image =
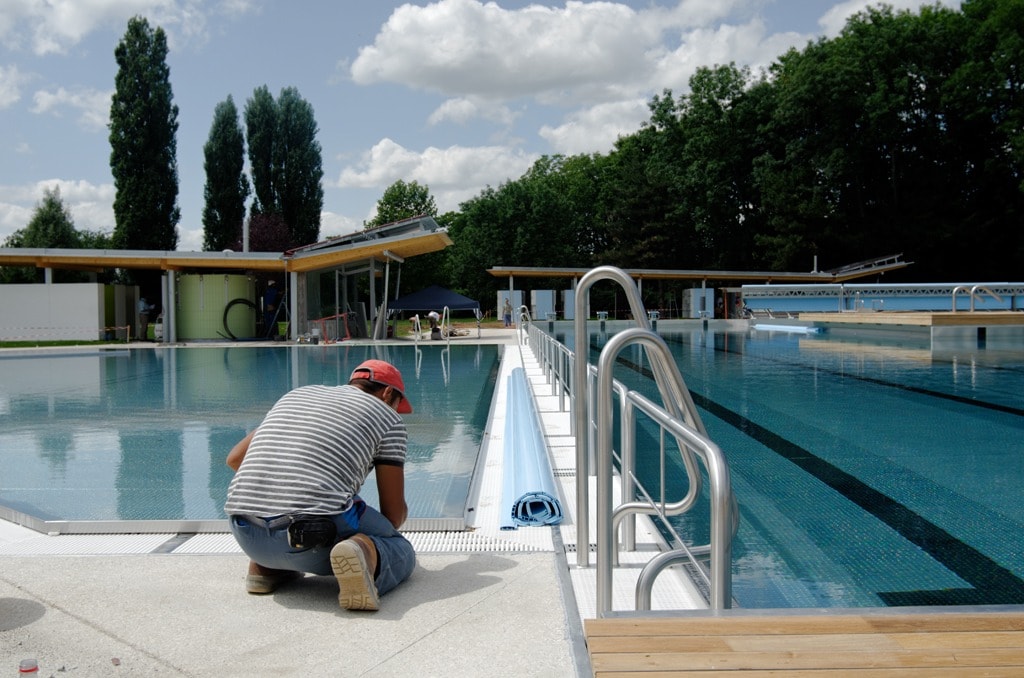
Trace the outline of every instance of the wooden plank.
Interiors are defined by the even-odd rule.
[[[1024,672],[1024,648],[993,648],[978,650],[911,651],[871,652],[830,651],[827,647],[817,652],[793,652],[786,650],[758,652],[699,652],[628,654],[592,654],[592,665],[595,672],[637,670],[679,671],[696,669],[742,671],[773,669],[803,670],[825,668],[836,670],[909,667],[1019,667]]]
[[[1021,678],[1021,668],[1013,667],[957,667],[955,668],[908,668],[858,669],[844,670],[841,675],[853,678]],[[683,670],[681,671],[635,671],[594,673],[596,678],[709,678],[710,672],[700,670]],[[788,670],[765,670],[743,671],[738,678],[836,678],[837,671],[830,669],[814,669],[796,672]]]
[[[947,611],[922,613],[752,616],[740,615],[632,618],[627,616],[584,621],[593,670],[601,678],[651,678],[661,675],[683,676],[742,671],[743,678],[778,676],[808,677],[838,675],[917,678],[921,676],[1024,676],[1024,612],[963,612]]]
[[[826,628],[831,632],[854,633],[869,633],[907,631],[1010,631],[1024,630],[1024,613],[989,613],[939,614],[850,615],[710,616],[703,617],[609,618],[583,620],[587,636],[610,635],[689,635],[792,634],[820,632]]]
[[[825,645],[834,650],[862,650],[868,648],[877,651],[905,649],[1011,647],[1024,647],[1024,631],[993,632],[926,632],[867,634],[800,634],[786,635],[783,640],[779,635],[697,636],[664,635],[646,636],[595,636],[588,639],[591,653],[643,653],[701,651],[755,651],[776,648],[782,643],[790,650],[808,649],[813,650]]]

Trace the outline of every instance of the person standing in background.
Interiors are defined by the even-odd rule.
[[[275,320],[277,315],[277,308],[279,297],[279,293],[274,280],[270,280],[264,293],[263,300],[264,336],[268,337],[272,337],[276,336]]]
[[[155,306],[148,303],[145,297],[140,297],[137,306],[137,310],[139,329],[137,339],[144,340],[148,339],[148,327],[150,315]]]

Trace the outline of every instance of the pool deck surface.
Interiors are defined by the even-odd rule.
[[[563,503],[569,518],[560,526],[503,531],[498,528],[505,385],[513,367],[524,366],[536,393],[549,391],[527,347],[520,353],[515,330],[485,330],[483,341],[507,344],[492,409],[490,431],[482,451],[486,459],[474,532],[459,533],[409,533],[419,556],[412,578],[382,598],[379,612],[353,612],[339,608],[335,578],[309,575],[266,596],[247,595],[244,588],[247,560],[229,534],[127,534],[50,536],[0,520],[0,667],[13,675],[22,659],[37,659],[41,676],[281,676],[334,675],[357,676],[578,676],[591,674],[582,634],[582,611],[576,606],[573,581],[562,540],[573,541],[571,496]],[[567,435],[569,414],[557,411],[557,398],[541,396],[539,404],[556,466],[572,463],[573,439]],[[593,592],[585,571],[574,576]],[[480,342],[474,334],[451,341]]]

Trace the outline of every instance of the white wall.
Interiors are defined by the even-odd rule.
[[[12,341],[21,340],[97,340],[101,338],[104,321],[103,285],[95,283],[64,283],[60,284],[9,284],[0,286],[0,340]]]

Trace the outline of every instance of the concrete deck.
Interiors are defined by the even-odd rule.
[[[565,603],[567,581],[565,556],[554,549],[553,527],[501,532],[496,519],[498,502],[482,496],[480,527],[473,533],[409,533],[418,551],[418,566],[409,581],[383,598],[379,613],[352,612],[338,608],[335,578],[308,576],[267,596],[248,596],[243,589],[247,560],[229,535],[46,535],[0,520],[0,666],[14,674],[21,659],[36,658],[42,675],[235,676],[357,675],[362,676],[562,676],[589,674],[579,618]],[[500,476],[501,419],[504,378],[518,360],[514,332],[488,330],[486,340],[510,343],[492,413],[493,430],[483,453],[488,455],[487,476]],[[485,488],[500,486],[500,477],[484,479]]]
[[[208,676],[406,675],[419,676],[591,676],[581,620],[595,616],[596,569],[576,566],[575,499],[575,441],[568,420],[528,347],[519,345],[516,330],[485,329],[482,336],[456,337],[451,342],[506,344],[482,450],[482,471],[474,530],[466,532],[408,532],[419,561],[411,579],[383,598],[378,613],[352,612],[338,608],[335,578],[307,576],[267,596],[248,596],[243,589],[247,559],[229,534],[127,534],[85,534],[49,536],[0,520],[0,663],[13,673],[21,659],[37,658],[43,676]],[[560,526],[500,530],[505,400],[510,371],[524,366],[538,406],[566,518]],[[614,610],[632,609],[638,566],[658,551],[659,536],[647,523],[637,528],[638,552],[620,554],[625,567],[615,573]],[[685,578],[665,574],[653,588],[653,610],[704,607],[701,596]],[[594,544],[594,519],[587,543]]]

